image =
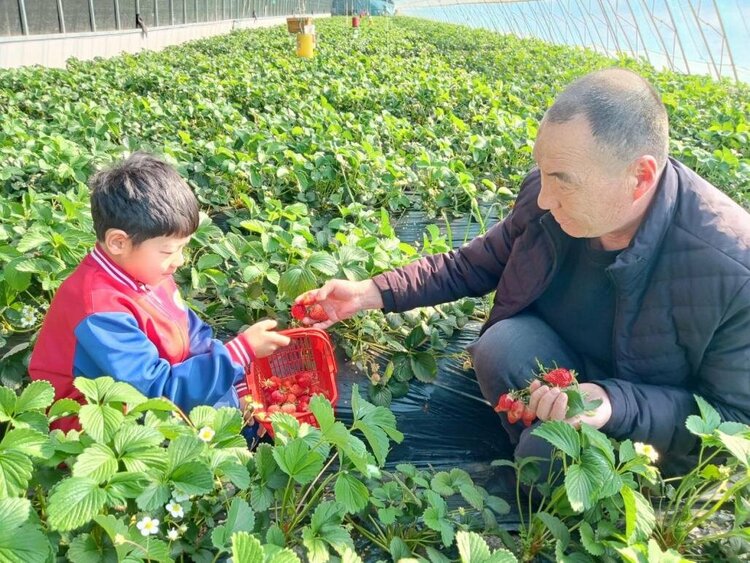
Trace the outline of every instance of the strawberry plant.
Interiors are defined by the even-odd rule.
[[[539,459],[497,460],[494,465],[512,467],[518,475],[517,507],[522,523],[517,541],[509,540],[507,546],[517,552],[521,561],[531,561],[543,554],[561,560],[568,554],[578,553],[605,560],[617,557],[636,563],[658,560],[681,560],[680,556],[725,560],[746,552],[749,543],[747,523],[750,513],[748,509],[749,479],[747,475],[750,427],[741,423],[722,422],[718,412],[701,398],[695,397],[701,414],[689,417],[685,425],[701,442],[698,464],[686,474],[663,479],[656,463],[660,456],[651,446],[626,440],[618,444],[584,423],[578,431],[562,421],[544,422],[531,432],[554,446],[553,463],[548,465],[547,474],[542,474]],[[696,533],[721,511],[727,514],[732,524],[717,529],[710,526],[702,533]],[[534,507],[521,492],[521,485],[529,489],[529,496],[537,499]]]

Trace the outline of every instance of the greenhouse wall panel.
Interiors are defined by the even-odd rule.
[[[23,32],[21,24],[20,14],[18,4],[15,0],[0,0],[0,36],[8,36],[21,35]]]
[[[286,16],[273,18],[253,19],[240,21],[228,20],[198,24],[150,29],[146,36],[139,29],[114,32],[45,35],[36,37],[17,36],[0,40],[0,68],[12,68],[37,64],[52,67],[65,67],[67,58],[90,59],[97,57],[110,57],[124,52],[135,53],[144,50],[160,50],[168,46],[180,44],[187,41],[229,33],[234,29],[277,26],[286,24]],[[329,17],[326,15],[319,15],[315,18]]]

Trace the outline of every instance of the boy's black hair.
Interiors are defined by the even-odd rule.
[[[147,239],[163,236],[188,237],[197,230],[199,222],[199,206],[195,196],[187,184],[172,166],[148,153],[136,152],[129,157],[94,175],[90,180],[92,216],[97,239],[102,242],[108,229],[120,229],[126,232],[136,247]]]

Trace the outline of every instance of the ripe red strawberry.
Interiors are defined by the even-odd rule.
[[[285,402],[286,400],[286,395],[280,391],[278,390],[274,390],[270,395],[270,399],[273,404],[279,405]]]
[[[321,305],[316,303],[310,306],[307,310],[307,316],[313,320],[319,322],[328,320],[329,318],[327,314]]]
[[[289,403],[284,403],[280,408],[282,412],[290,414],[293,414],[297,412],[297,406],[292,403],[287,402]]]
[[[303,304],[299,303],[294,303],[291,308],[291,314],[294,319],[302,321],[307,315],[307,311],[306,308]]]
[[[269,415],[280,411],[281,407],[277,404],[272,404],[267,408],[267,412]]]
[[[300,385],[295,383],[290,387],[289,391],[298,397],[303,394],[303,389]]]
[[[499,397],[497,404],[494,409],[498,413],[502,412],[506,412],[510,410],[513,405],[514,400],[509,393],[505,393]]]
[[[525,427],[529,427],[534,421],[537,418],[535,412],[527,406],[525,406],[522,416],[522,421]]]
[[[516,400],[507,414],[508,420],[511,424],[514,424],[520,420],[524,412],[525,406],[522,400]]]
[[[573,372],[565,368],[557,368],[550,371],[543,376],[543,380],[548,383],[558,387],[567,387],[572,384],[575,379]]]
[[[311,383],[312,379],[311,375],[308,373],[300,373],[300,374],[296,376],[296,383],[303,387],[309,387]]]

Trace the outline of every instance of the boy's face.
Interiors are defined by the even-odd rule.
[[[161,236],[145,240],[139,246],[134,246],[129,238],[125,240],[122,248],[115,254],[114,258],[121,267],[135,279],[148,285],[156,285],[174,273],[185,262],[183,252],[191,237]]]

